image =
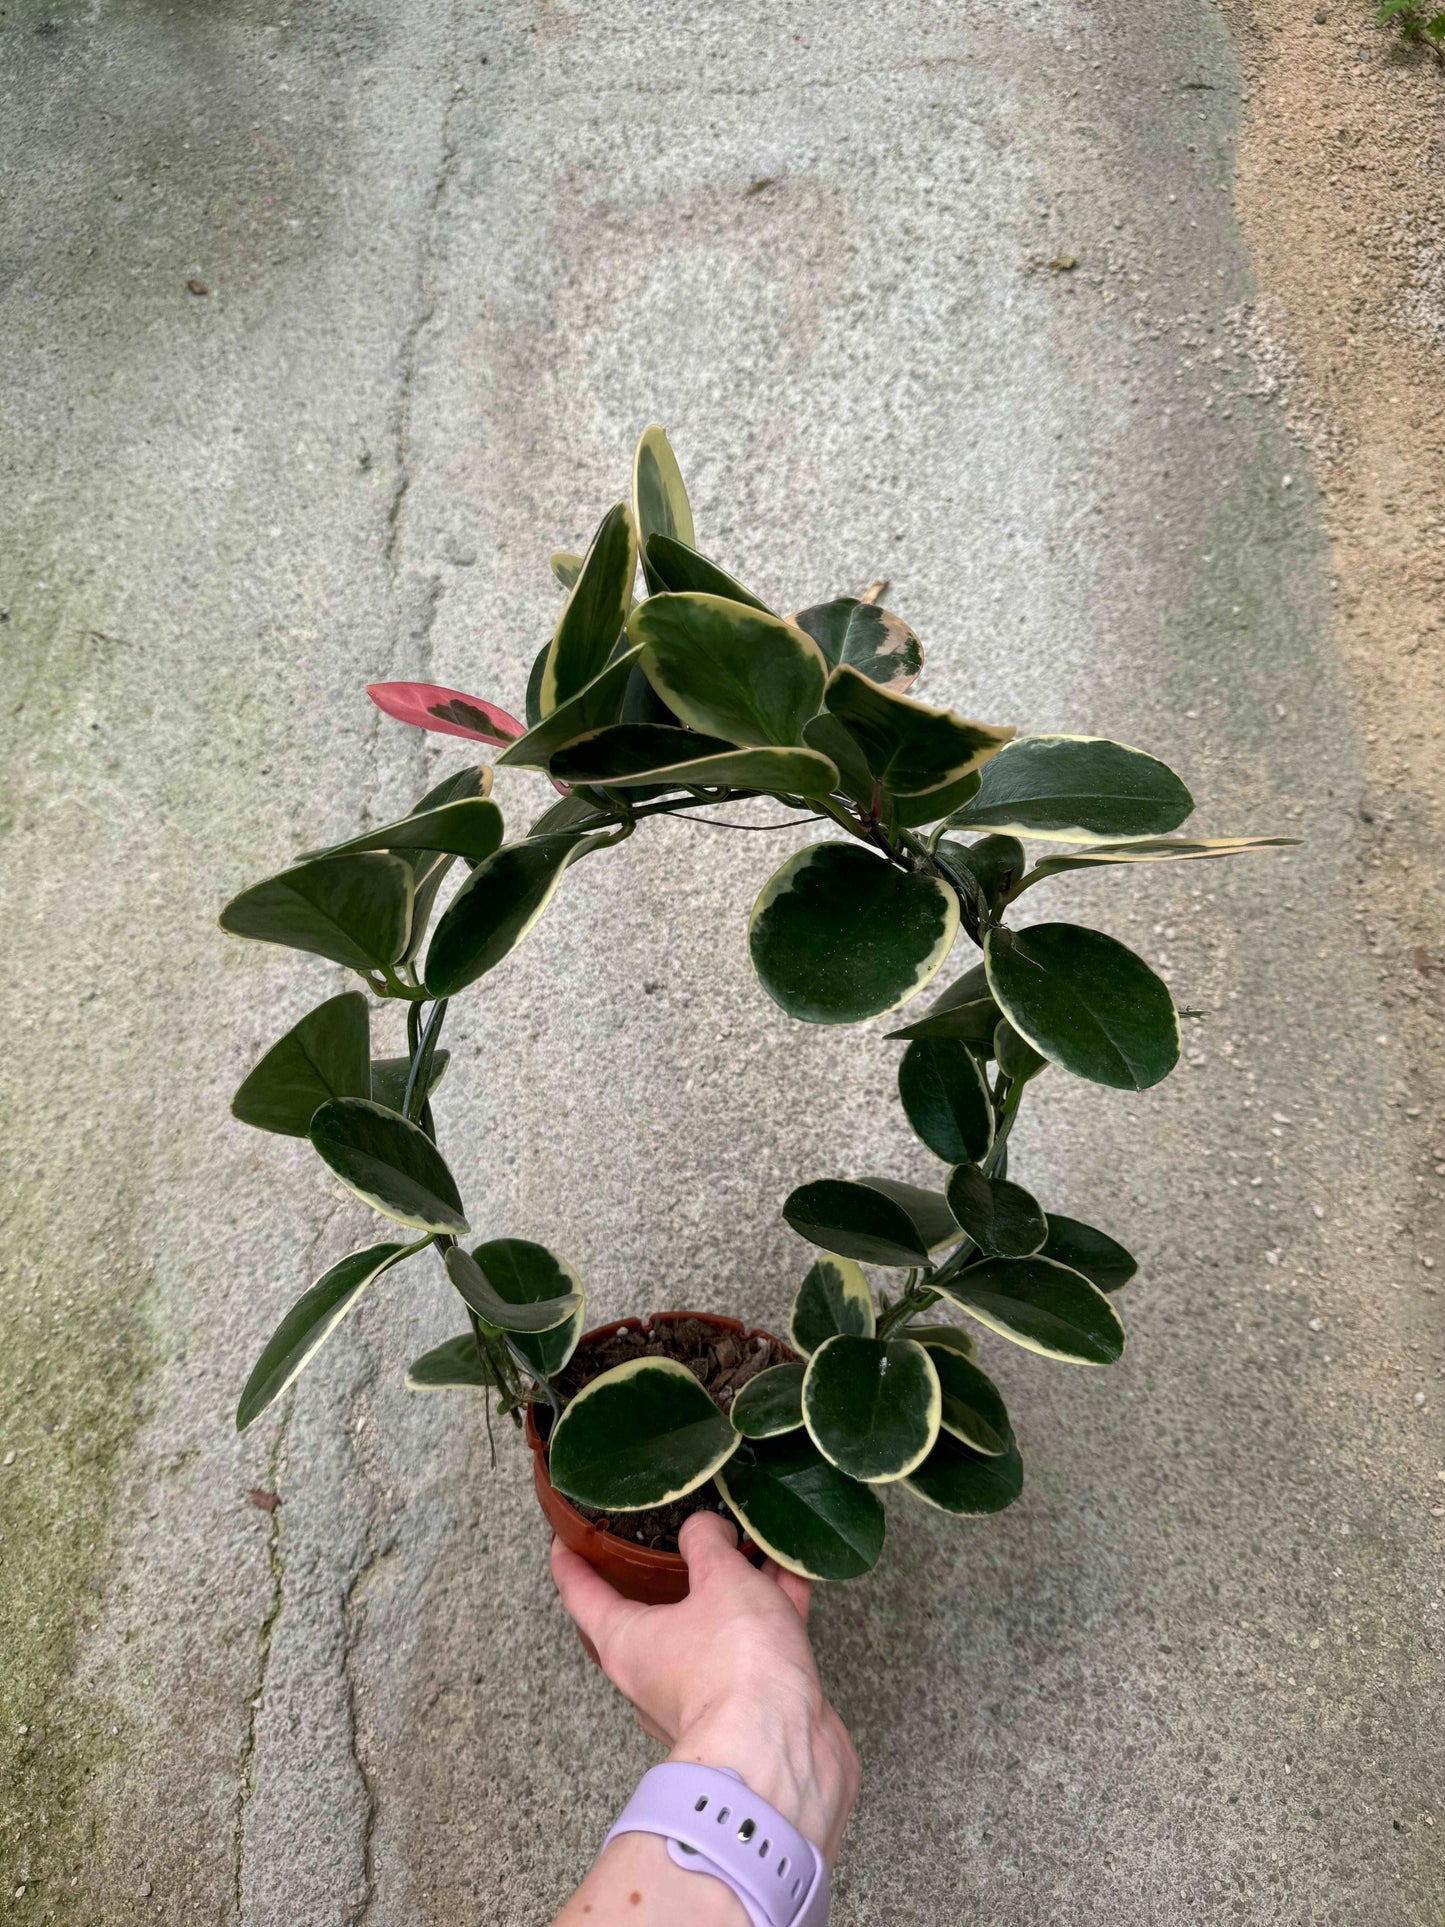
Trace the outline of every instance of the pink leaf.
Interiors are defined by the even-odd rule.
[[[460,736],[496,746],[525,735],[525,725],[497,706],[455,690],[425,683],[409,682],[387,682],[368,685],[366,692],[381,711],[400,721],[426,730]]]

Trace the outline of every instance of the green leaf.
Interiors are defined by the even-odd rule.
[[[993,1142],[994,1124],[991,1096],[980,1063],[965,1044],[955,1039],[927,1037],[910,1041],[899,1063],[898,1078],[899,1097],[910,1125],[924,1144],[944,1162],[952,1164],[984,1158]]]
[[[987,1256],[1022,1258],[1042,1249],[1047,1233],[1045,1215],[1031,1194],[1010,1180],[987,1177],[976,1163],[959,1163],[950,1174],[946,1192],[948,1204],[959,1225]]]
[[[582,1294],[573,1288],[538,1301],[514,1301],[503,1295],[475,1257],[457,1246],[449,1246],[444,1257],[449,1278],[465,1302],[485,1324],[499,1331],[530,1336],[548,1333],[557,1328],[571,1325],[582,1308]]]
[[[1004,1510],[1022,1492],[1023,1472],[1017,1445],[1011,1443],[1002,1455],[982,1456],[945,1430],[924,1464],[904,1481],[905,1487],[929,1505],[959,1517],[982,1516]]]
[[[394,963],[405,948],[411,916],[413,880],[409,864],[388,854],[370,852],[305,861],[240,893],[227,904],[219,919],[222,930],[239,936],[279,944],[321,956],[360,971],[378,971]]]
[[[1107,935],[1068,923],[1045,923],[1017,933],[996,925],[986,933],[984,952],[988,984],[1002,1012],[1029,1045],[1076,1075],[1116,1088],[1144,1090],[1172,1071],[1180,1052],[1179,1020],[1168,988],[1137,955]]]
[[[918,1236],[931,1254],[958,1241],[960,1233],[942,1192],[903,1181],[875,1176],[864,1176],[859,1182],[889,1198],[910,1216]]]
[[[805,1277],[792,1306],[789,1329],[792,1345],[801,1352],[808,1355],[828,1338],[840,1334],[872,1337],[875,1327],[874,1303],[865,1275],[854,1260],[829,1255],[814,1262]]]
[[[408,1390],[423,1392],[460,1388],[488,1388],[496,1385],[495,1376],[482,1355],[473,1332],[469,1330],[433,1348],[414,1361],[407,1371],[404,1382]]]
[[[548,651],[540,688],[540,710],[545,718],[580,693],[608,664],[628,616],[637,561],[637,538],[630,509],[619,502],[604,516],[586,556],[582,569],[568,597]]]
[[[876,1565],[884,1542],[885,1518],[880,1500],[874,1490],[840,1472],[823,1457],[804,1430],[775,1439],[741,1444],[716,1475],[717,1484],[743,1530],[764,1553],[784,1569],[816,1581],[839,1581],[860,1577]]]
[[[857,741],[839,720],[825,711],[813,717],[804,725],[803,740],[807,747],[827,757],[838,768],[841,791],[866,809],[872,806],[876,785]]]
[[[421,950],[437,894],[455,859],[454,853],[441,849],[410,849],[398,853],[412,866],[414,890],[409,936],[402,961],[411,965]],[[423,797],[411,814],[418,816],[446,804],[489,794],[492,777],[491,769],[473,764],[455,772]],[[497,826],[500,841],[501,819],[498,815]]]
[[[1026,860],[1023,845],[1013,836],[986,836],[970,846],[946,838],[938,845],[937,856],[955,869],[971,877],[987,903],[991,913],[996,916],[1009,899],[1010,889],[1025,870]]]
[[[1065,1265],[1082,1274],[1103,1292],[1112,1292],[1126,1285],[1137,1274],[1137,1262],[1127,1250],[1106,1234],[1084,1223],[1062,1215],[1050,1213],[1047,1217],[1048,1234],[1040,1255]]]
[[[564,590],[571,592],[582,570],[584,558],[580,553],[560,550],[551,553],[549,557],[549,567],[554,578]]]
[[[1050,876],[1077,869],[1126,864],[1218,859],[1261,850],[1299,847],[1300,839],[1285,837],[1237,837],[1204,839],[1150,838],[1124,843],[1095,845],[1087,849],[1045,857],[1012,889],[1012,900],[1017,900],[1028,888]]]
[[[1003,1400],[991,1380],[972,1360],[971,1355],[950,1344],[934,1342],[925,1346],[938,1374],[941,1393],[941,1425],[944,1430],[984,1456],[998,1456],[1007,1450],[1014,1437]],[[913,1327],[906,1327],[906,1335],[916,1337]]]
[[[652,783],[671,789],[714,785],[810,796],[828,796],[838,784],[838,771],[829,759],[806,749],[742,748],[680,728],[622,724],[594,732],[561,749],[550,761],[550,772],[567,783],[599,783],[619,788]]]
[[[609,662],[585,688],[532,726],[527,733],[507,746],[497,758],[497,766],[547,768],[554,753],[589,732],[617,722],[621,716],[632,672],[640,658],[640,649],[629,649]]]
[[[932,1448],[940,1427],[941,1397],[938,1375],[928,1351],[912,1341],[840,1335],[824,1341],[807,1364],[802,1396],[804,1420],[810,1437],[826,1459],[851,1477],[877,1484],[901,1478],[920,1464]]]
[[[914,1187],[877,1179],[848,1180],[822,1179],[795,1188],[783,1205],[784,1220],[800,1235],[829,1252],[866,1263],[903,1269],[925,1264],[942,1241],[941,1220],[948,1219],[948,1239],[956,1239],[958,1233],[941,1196]]]
[[[636,607],[628,621],[628,641],[642,648],[641,663],[653,688],[684,724],[740,745],[800,746],[804,726],[820,707],[826,673],[821,654],[809,637],[778,618],[712,594],[655,594]]]
[[[1113,1363],[1123,1352],[1125,1332],[1107,1297],[1079,1273],[1040,1255],[1018,1258],[992,1258],[963,1270],[943,1288],[947,1299],[982,1324],[1025,1348],[1047,1356],[1087,1365]]]
[[[425,1240],[414,1244],[382,1243],[356,1252],[329,1269],[291,1307],[267,1343],[249,1377],[239,1400],[235,1421],[237,1431],[244,1431],[297,1377],[374,1280],[402,1259],[424,1248]]]
[[[574,1307],[566,1319],[539,1330],[512,1322],[505,1327],[513,1336],[514,1347],[542,1378],[551,1378],[561,1371],[573,1354],[582,1334],[585,1315],[585,1296],[580,1279],[569,1264],[542,1245],[523,1239],[503,1238],[476,1245],[471,1255],[494,1293],[509,1306],[518,1307],[546,1304],[566,1298]]]
[[[822,842],[796,853],[770,878],[754,904],[749,927],[749,949],[756,972],[769,996],[790,1016],[812,1023],[852,1023],[898,1008],[929,983],[946,958],[957,933],[959,914],[955,893],[935,878],[902,870],[856,846]]]
[[[975,770],[967,772],[954,782],[946,783],[937,789],[914,795],[891,797],[892,814],[895,822],[906,829],[937,822],[973,798],[981,786],[981,773]]]
[[[803,1425],[802,1400],[804,1364],[789,1362],[763,1371],[744,1385],[734,1398],[729,1417],[735,1430],[746,1438],[767,1438],[795,1430]]]
[[[533,841],[546,836],[571,833],[585,827],[594,830],[612,828],[611,820],[599,814],[596,805],[585,796],[571,794],[561,798],[547,809],[528,829],[526,840]]]
[[[501,843],[504,823],[498,806],[489,798],[473,795],[417,811],[398,821],[316,854],[328,856],[383,849],[398,854],[416,852],[460,856],[476,863],[492,853]]]
[[[645,430],[636,445],[633,467],[633,507],[639,538],[645,550],[650,538],[658,534],[695,548],[696,542],[692,513],[679,467],[664,430],[654,423]]]
[[[911,1322],[902,1328],[902,1334],[927,1347],[954,1352],[971,1360],[976,1354],[975,1342],[970,1334],[958,1327],[924,1323]]]
[[[549,1461],[553,1485],[567,1497],[607,1512],[658,1507],[688,1494],[716,1474],[740,1443],[738,1435],[691,1372],[679,1362],[663,1357],[642,1357],[613,1367],[588,1383],[567,1405],[552,1434]]]
[[[530,839],[506,846],[473,872],[441,917],[428,950],[425,975],[429,995],[439,998],[453,995],[502,962],[533,928],[559,885],[563,872],[573,861],[597,845],[597,839],[563,834]]]
[[[994,1033],[993,1046],[994,1056],[1000,1070],[1011,1082],[1025,1082],[1046,1068],[1047,1060],[1026,1042],[1006,1019],[1001,1018]]]
[[[542,683],[551,646],[550,639],[535,655],[527,679],[524,703],[524,716],[529,732],[536,729],[542,721],[541,697]]]
[[[461,1235],[469,1229],[454,1179],[435,1144],[417,1125],[367,1099],[333,1099],[319,1108],[311,1120],[309,1135],[313,1147],[347,1189],[383,1214],[403,1224],[434,1233]]]
[[[314,1111],[331,1097],[370,1096],[369,1021],[366,998],[354,990],[330,999],[304,1017],[271,1047],[239,1087],[231,1103],[232,1114],[240,1121],[268,1132],[306,1137]]]
[[[877,685],[853,667],[841,666],[828,677],[824,699],[828,712],[844,725],[856,741],[874,779],[889,793],[904,796],[934,795],[982,768],[1012,738],[1013,730],[980,724]]]
[[[405,1091],[410,1069],[410,1060],[407,1056],[373,1059],[370,1066],[370,1098],[390,1111],[403,1112]],[[427,1089],[428,1097],[437,1088],[450,1061],[450,1051],[441,1047],[433,1055]]]
[[[1178,827],[1195,807],[1189,791],[1174,772],[1151,755],[1105,739],[1039,734],[1014,741],[986,766],[978,798],[953,814],[949,827],[1002,829],[1019,836],[1086,842],[1160,836]]]
[[[895,1202],[867,1185],[847,1180],[822,1179],[796,1187],[783,1204],[783,1218],[800,1235],[826,1250],[864,1262],[893,1267],[911,1267],[928,1262],[928,1249],[908,1214]]]
[[[842,666],[855,670],[876,685],[901,693],[908,689],[923,667],[923,651],[917,635],[900,618],[877,605],[846,596],[805,608],[789,618],[818,644],[830,672]]]
[[[772,615],[773,611],[729,574],[685,543],[663,534],[653,534],[645,541],[644,554],[649,584],[654,593],[703,593],[717,596]]]
[[[923,1017],[901,1029],[887,1034],[890,1039],[956,1039],[969,1045],[976,1054],[986,1057],[991,1054],[994,1035],[1001,1014],[988,988],[984,966],[981,961],[961,976],[935,1000]]]

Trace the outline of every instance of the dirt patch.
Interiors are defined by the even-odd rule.
[[[1372,25],[1366,4],[1327,5],[1311,12],[1281,0],[1224,0],[1249,82],[1246,125],[1239,152],[1236,200],[1265,292],[1253,319],[1253,335],[1314,458],[1335,553],[1341,635],[1356,681],[1376,770],[1422,831],[1445,828],[1445,792],[1437,764],[1445,707],[1445,417],[1439,405],[1445,355],[1445,75],[1426,51],[1406,48]]]
[[[1338,632],[1361,721],[1371,790],[1359,801],[1361,863],[1356,921],[1378,967],[1393,1034],[1387,1040],[1408,1081],[1391,1094],[1418,1135],[1416,1182],[1398,1204],[1402,1237],[1424,1271],[1434,1268],[1445,1230],[1439,1167],[1445,1160],[1438,1122],[1445,1109],[1445,1060],[1438,1027],[1445,1014],[1445,948],[1440,849],[1445,827],[1445,414],[1445,250],[1445,73],[1425,49],[1410,49],[1376,25],[1366,0],[1301,8],[1287,0],[1222,0],[1249,84],[1235,198],[1265,292],[1249,322],[1257,353],[1311,455],[1333,553]]]
[[[644,1356],[670,1357],[686,1365],[725,1413],[742,1387],[768,1367],[791,1360],[797,1355],[776,1339],[762,1336],[753,1339],[719,1330],[701,1320],[687,1319],[638,1329],[622,1330],[595,1344],[581,1346],[557,1381],[558,1390],[566,1401],[606,1370]],[[585,1517],[621,1537],[656,1550],[676,1552],[682,1523],[696,1511],[708,1510],[731,1516],[716,1486],[710,1479],[704,1486],[665,1507],[639,1512],[607,1513],[573,1502]]]

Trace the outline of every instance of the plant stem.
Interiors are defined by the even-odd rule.
[[[383,984],[378,986],[375,979],[368,978],[377,996],[404,999],[411,1003],[424,1001],[427,994],[423,986],[409,986],[401,980],[392,966],[384,965],[382,969]]]
[[[899,840],[929,868],[941,877],[957,894],[966,913],[971,912],[977,929],[970,928],[969,934],[981,945],[982,935],[996,920],[983,893],[969,873],[959,871],[945,859],[938,855],[935,841],[921,842],[905,830],[899,830]]]
[[[915,1270],[910,1272],[903,1291],[897,1302],[887,1308],[877,1320],[875,1335],[880,1339],[886,1339],[908,1321],[915,1313],[926,1309],[937,1301],[938,1293],[932,1289],[935,1276],[932,1266],[926,1266]]]
[[[448,1006],[448,999],[442,998],[434,1003],[418,1042],[412,1044],[410,1065],[404,1095],[403,1112],[409,1121],[416,1122],[427,1100],[430,1076],[436,1045]],[[409,1010],[408,1034],[410,1039],[414,1028]],[[419,1011],[420,1005],[414,1005],[412,1010]]]

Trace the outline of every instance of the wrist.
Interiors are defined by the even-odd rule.
[[[682,1731],[669,1756],[672,1761],[729,1769],[822,1851],[831,1865],[859,1786],[857,1756],[840,1720],[819,1692],[795,1695],[775,1692],[764,1698],[729,1699],[704,1711]]]

